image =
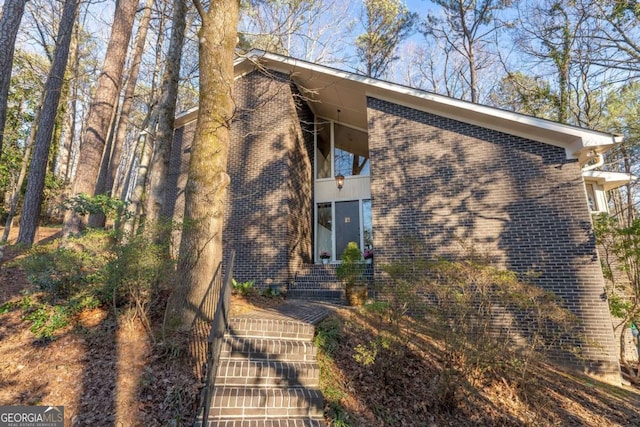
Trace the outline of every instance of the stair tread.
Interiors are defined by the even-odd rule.
[[[316,363],[308,362],[288,362],[265,360],[221,359],[216,376],[216,384],[220,386],[277,387],[317,387],[319,382],[319,368]]]
[[[315,329],[313,325],[298,320],[288,319],[277,319],[263,318],[257,319],[253,317],[236,317],[229,320],[230,334],[234,336],[243,337],[260,337],[278,339],[291,339],[310,340],[313,338]]]
[[[212,397],[209,415],[213,417],[231,418],[238,417],[248,418],[255,417],[275,418],[306,417],[320,417],[323,413],[323,396],[318,388],[274,388],[223,386],[215,388]]]
[[[326,425],[323,417],[307,417],[303,418],[275,419],[246,419],[242,420],[236,419],[226,419],[222,418],[217,420],[210,420],[207,426],[210,427],[321,427]]]
[[[310,341],[292,340],[284,340],[271,338],[251,337],[240,337],[225,335],[220,354],[221,358],[239,359],[262,360],[299,361],[315,361],[317,350]]]

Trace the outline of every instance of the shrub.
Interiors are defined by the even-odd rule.
[[[19,261],[29,280],[43,291],[48,292],[52,298],[67,299],[79,292],[85,292],[89,288],[101,286],[104,280],[104,268],[111,256],[111,249],[113,242],[111,235],[103,231],[91,230],[87,233],[77,237],[70,237],[65,247],[58,247],[55,241],[50,244],[34,246],[28,251],[26,257]]]
[[[32,323],[31,331],[39,338],[54,339],[56,331],[72,323],[72,318],[83,310],[111,304],[114,308],[126,306],[148,326],[147,311],[155,289],[162,278],[170,277],[174,265],[164,248],[141,236],[136,236],[126,243],[117,244],[112,234],[99,230],[90,230],[80,235],[69,237],[63,246],[58,247],[57,242],[47,245],[35,246],[28,251],[26,257],[19,262],[31,282],[44,292],[42,296],[20,305],[25,312],[23,319]]]
[[[360,280],[364,269],[362,254],[356,242],[349,242],[347,246],[344,250],[340,258],[342,262],[337,268],[336,273],[339,279],[344,280],[347,285],[351,285]]]
[[[152,242],[150,238],[140,235],[132,237],[128,242],[114,246],[114,257],[106,266],[106,273],[105,290],[112,300],[115,307],[126,305],[132,310],[133,315],[138,317],[145,322],[147,321],[148,307],[152,299],[154,290],[158,289],[162,279],[170,278],[174,269],[174,262],[169,257],[168,253],[163,245]]]
[[[250,294],[254,292],[255,284],[254,280],[242,282],[239,282],[232,278],[232,292],[236,294],[244,296]]]
[[[474,255],[453,261],[441,259],[431,260],[417,259],[409,262],[383,266],[395,286],[388,296],[391,309],[415,316],[421,315],[431,325],[433,334],[444,342],[444,371],[440,378],[438,387],[442,392],[442,407],[450,407],[457,390],[467,382],[474,385],[484,380],[487,375],[509,376],[517,372],[518,380],[526,382],[530,360],[544,356],[550,348],[559,349],[564,338],[574,334],[578,323],[576,316],[561,306],[561,301],[552,293],[540,289],[513,272],[495,267],[486,259]]]

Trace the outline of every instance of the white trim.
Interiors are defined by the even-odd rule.
[[[604,152],[614,145],[622,141],[622,137],[588,129],[551,121],[452,98],[393,83],[387,82],[321,65],[258,50],[253,50],[247,54],[245,59],[238,62],[262,60],[268,68],[290,74],[293,79],[303,71],[310,72],[310,79],[316,73],[364,86],[363,91],[365,95],[424,111],[476,125],[565,148],[567,158],[583,160],[584,150],[598,148],[597,152]]]
[[[634,175],[625,173],[593,170],[591,170],[582,172],[583,179],[587,182],[595,183],[603,187],[604,191],[608,191],[619,187],[633,181],[637,181],[638,177]]]
[[[293,81],[299,86],[304,79],[311,80],[316,76],[325,78],[330,77],[335,85],[342,84],[356,95],[364,97],[368,96],[463,122],[564,148],[568,159],[578,159],[582,165],[587,162],[590,155],[603,153],[622,141],[624,137],[525,115],[489,106],[477,104],[393,83],[380,80],[329,67],[259,50],[253,50],[233,62],[237,79],[259,67],[259,63],[269,69],[290,75]],[[176,116],[176,128],[198,118],[196,108]],[[359,113],[366,114],[366,102],[363,98],[362,111],[357,107]],[[309,103],[311,110],[318,116],[316,109]],[[355,111],[355,106],[350,110]]]

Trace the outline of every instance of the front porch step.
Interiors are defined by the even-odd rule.
[[[293,283],[290,284],[287,291],[287,298],[305,300],[309,300],[330,302],[336,304],[346,304],[346,299],[344,287],[342,283],[337,277],[336,273],[337,265],[333,264],[311,264],[302,266],[296,274]]]
[[[273,361],[291,361],[296,362],[315,361],[317,350],[311,342],[303,341],[266,338],[241,337],[233,336],[225,336],[223,342],[221,349],[221,358],[240,359],[255,359]]]
[[[218,380],[216,384],[222,386],[270,387],[317,387],[319,379],[319,369],[316,363],[304,362],[288,362],[261,360],[245,360],[225,359],[220,362],[217,373]]]
[[[313,345],[314,325],[325,317],[331,309],[328,305],[316,302],[288,301],[274,308],[255,310],[230,319],[230,327],[223,339],[219,363],[216,374],[215,385],[209,403],[209,416],[205,423],[202,419],[204,409],[195,423],[196,427],[320,427],[325,425],[323,414],[324,407],[322,394],[319,390],[319,368],[316,361],[316,349]]]
[[[290,418],[288,419],[260,419],[238,420],[223,420],[211,421],[208,423],[208,427],[326,427],[326,423],[321,419],[299,418]]]
[[[281,419],[306,417],[319,419],[323,418],[323,398],[321,393],[318,389],[298,388],[220,387],[216,387],[214,391],[210,411],[210,417],[217,418],[276,418]]]
[[[231,335],[238,337],[246,337],[265,338],[297,340],[304,340],[309,341],[313,339],[315,329],[313,325],[295,320],[290,320],[263,318],[241,317],[231,318],[229,323]]]
[[[314,301],[319,301],[328,302],[340,305],[346,304],[346,295],[344,289],[318,289],[290,288],[287,292],[287,298]]]

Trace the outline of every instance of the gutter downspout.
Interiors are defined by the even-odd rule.
[[[602,166],[604,163],[604,158],[603,154],[596,154],[597,161],[593,164],[588,166],[583,167],[581,170],[583,172],[589,171]]]

